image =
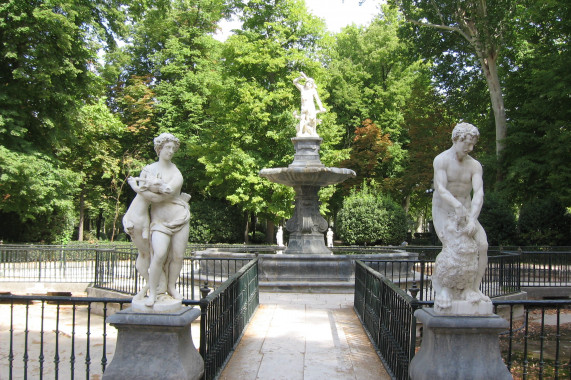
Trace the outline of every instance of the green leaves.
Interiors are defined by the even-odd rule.
[[[22,221],[33,220],[40,214],[49,214],[61,208],[72,207],[73,196],[77,193],[81,175],[70,170],[58,167],[55,160],[38,153],[33,154],[14,152],[0,145],[0,211],[5,213],[16,212]]]
[[[360,192],[353,192],[343,200],[343,206],[339,212],[336,219],[336,226],[337,234],[348,244],[353,244],[364,245],[369,244],[398,245],[406,238],[407,226],[406,216],[404,210],[397,204],[393,201],[374,192],[365,185]]]

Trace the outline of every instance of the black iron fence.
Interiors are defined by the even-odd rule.
[[[391,280],[394,284],[407,291],[412,295],[422,301],[428,301],[433,299],[434,293],[431,278],[434,265],[434,259],[422,259],[418,260],[362,260],[366,265]],[[486,271],[480,287],[483,292],[490,297],[498,297],[517,293],[521,291],[520,278],[520,261],[518,253],[504,252],[505,253],[492,255],[488,257],[488,262]]]
[[[413,312],[419,307],[415,299],[407,294],[386,277],[381,275],[360,261],[356,261],[355,278],[354,309],[377,351],[388,373],[395,379],[408,379],[408,368],[410,361],[414,355],[415,345],[415,333],[416,319]]]
[[[0,245],[0,281],[9,282],[91,283],[96,288],[115,291],[132,295],[136,294],[144,284],[144,280],[136,269],[137,250],[131,245],[125,245],[105,248],[99,247],[69,246]],[[200,299],[199,288],[206,283],[209,287],[214,288],[221,284],[248,262],[251,258],[212,258],[196,257],[191,255],[192,251],[187,250],[187,255],[184,259],[183,266],[177,285],[178,290],[184,298],[196,300]]]
[[[511,253],[520,255],[521,269],[520,278],[521,286],[528,287],[571,287],[571,250],[521,250],[517,251],[512,251]]]
[[[229,280],[205,298],[200,301],[201,309],[201,331],[205,332],[200,341],[200,353],[205,363],[204,379],[209,380],[215,378],[229,358],[241,336],[246,325],[255,311],[259,304],[258,269],[258,259],[255,259],[245,266],[237,273],[231,276]]]
[[[105,323],[106,317],[128,306],[130,299],[47,296],[22,296],[1,294],[0,302],[0,379],[17,379],[50,377],[66,379],[83,378],[99,378],[112,358],[116,341],[116,330]],[[205,379],[212,379],[225,363],[259,303],[258,276],[258,263],[256,258],[231,276],[218,289],[200,301],[183,300],[184,306],[201,306],[201,319],[192,336],[200,339],[200,352],[205,362]]]
[[[508,320],[510,325],[508,330],[500,334],[500,343],[503,359],[515,378],[530,379],[568,379],[571,374],[571,300],[538,301],[532,300],[493,300],[495,312]],[[354,308],[386,368],[394,379],[408,379],[408,367],[416,348],[420,347],[421,335],[414,317],[414,311],[421,307],[434,305],[432,301],[418,300],[410,294],[416,294],[414,287],[407,289],[394,283],[386,276],[370,267],[362,261],[356,261]]]
[[[111,328],[104,322],[107,316],[129,304],[132,300],[83,297],[30,296],[0,295],[0,307],[1,313],[0,328],[0,378],[9,379],[44,378],[44,376],[57,379],[90,378],[101,375],[110,361],[115,346],[116,330]]]
[[[0,245],[0,281],[45,282],[92,282],[95,274],[96,253],[100,251],[115,252],[115,249],[98,249],[78,247],[44,246],[25,245],[17,246]]]
[[[199,288],[206,283],[209,287],[216,288],[251,260],[250,258],[218,258],[184,257],[183,266],[176,287],[185,299],[199,299],[200,294]],[[137,252],[97,251],[93,287],[134,295],[144,286],[144,280],[136,269],[135,265],[137,256]]]
[[[500,334],[500,347],[504,361],[514,377],[520,379],[571,379],[571,300],[493,300],[495,312],[509,321],[509,329]]]

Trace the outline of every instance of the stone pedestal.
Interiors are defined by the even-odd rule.
[[[112,361],[103,374],[103,380],[144,379],[200,380],[204,371],[204,363],[193,342],[191,332],[191,324],[200,314],[200,309],[184,307],[178,312],[167,314],[154,314],[133,312],[130,308],[119,312],[107,318],[107,322],[118,329],[116,350]]]
[[[501,357],[498,334],[509,327],[509,323],[505,320],[496,315],[486,316],[444,316],[436,314],[433,309],[423,309],[415,311],[415,316],[423,325],[423,337],[420,350],[414,357],[410,364],[409,374],[412,380],[439,380],[459,379],[468,380],[472,379],[486,380],[490,379],[499,380],[511,380],[512,377]]]

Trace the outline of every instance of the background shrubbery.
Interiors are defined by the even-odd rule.
[[[406,238],[407,226],[407,222],[406,215],[403,208],[395,202],[388,198],[374,192],[365,187],[359,192],[352,192],[350,196],[346,197],[336,219],[336,229],[339,236],[345,243],[350,244],[364,245],[369,244],[392,245],[398,245]]]
[[[486,194],[480,215],[478,219],[485,231],[487,235],[489,245],[493,246],[506,245],[512,245],[517,244],[517,225],[515,213],[506,200],[499,194],[492,192]]]
[[[242,242],[243,218],[239,209],[219,201],[190,201],[190,208],[191,215],[190,224],[190,232],[189,241],[193,243],[235,243]]]
[[[542,199],[535,199],[523,205],[521,209],[518,223],[520,238],[520,244],[525,245],[541,245],[564,246],[571,245],[571,217],[559,201],[553,198],[546,198]]]

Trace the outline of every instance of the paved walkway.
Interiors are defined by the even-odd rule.
[[[377,355],[353,309],[353,294],[344,294],[261,293],[259,308],[250,322],[235,352],[221,375],[220,380],[307,380],[316,379],[339,380],[354,379],[358,380],[375,379],[390,379]]]

